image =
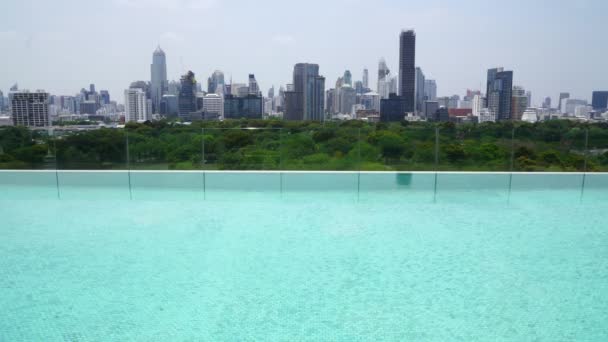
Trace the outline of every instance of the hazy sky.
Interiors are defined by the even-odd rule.
[[[0,33],[0,89],[6,93],[13,83],[18,82],[21,88],[44,89],[54,94],[72,95],[93,82],[101,89],[109,89],[113,98],[123,103],[122,91],[134,80],[149,80],[152,52],[159,43],[167,54],[169,79],[179,79],[180,74],[191,68],[206,88],[206,79],[217,68],[237,82],[246,82],[248,73],[254,73],[265,94],[270,86],[290,83],[294,63],[300,62],[319,63],[328,89],[347,68],[352,71],[354,80],[360,80],[363,67],[369,68],[371,87],[375,88],[378,60],[384,56],[392,71],[397,72],[398,38],[401,29],[414,28],[417,33],[417,63],[429,78],[437,79],[439,95],[463,94],[467,88],[485,88],[486,69],[501,66],[514,71],[514,83],[533,91],[533,101],[536,105],[546,96],[556,97],[560,91],[570,91],[574,97],[590,99],[592,90],[608,89],[608,0],[461,0],[416,0],[256,0],[115,0],[93,1],[71,0],[20,0],[3,2],[1,6]]]

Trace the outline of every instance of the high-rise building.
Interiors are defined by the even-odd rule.
[[[436,101],[425,101],[424,114],[428,121],[429,120],[433,119],[436,112],[439,108],[439,103]]]
[[[260,95],[260,89],[254,74],[249,74],[248,90],[248,94],[257,96]]]
[[[407,104],[403,97],[397,95],[391,92],[388,99],[381,99],[380,121],[385,122],[396,122],[403,121],[407,112],[406,111]]]
[[[364,88],[369,89],[369,72],[367,68],[366,67],[363,71],[362,81],[363,85]]]
[[[416,85],[416,64],[415,60],[416,50],[416,34],[412,29],[407,31],[402,31],[400,37],[399,77],[399,95],[403,98],[405,106],[405,111],[409,113],[415,111]]]
[[[562,102],[565,100],[570,98],[570,93],[566,92],[563,92],[559,95],[558,110],[561,112],[563,108],[562,107]]]
[[[378,80],[377,91],[382,99],[388,98],[390,91],[389,87],[390,79],[389,80],[390,71],[387,66],[385,59],[381,58],[379,62],[378,69]]]
[[[363,82],[361,81],[356,81],[355,84],[354,88],[355,88],[357,96],[358,95],[362,95],[364,92]]]
[[[424,89],[425,98],[429,101],[436,101],[437,99],[437,85],[435,80],[425,80],[425,84]]]
[[[160,104],[163,95],[167,93],[168,89],[166,58],[165,52],[158,46],[156,50],[153,53],[153,60],[151,66],[151,82],[150,86],[151,90],[151,98],[153,106],[153,113],[160,113]]]
[[[263,100],[262,96],[250,94],[244,97],[237,97],[233,95],[226,95],[224,99],[224,117],[227,119],[239,119],[243,118],[252,119],[263,119]]]
[[[447,106],[448,109],[457,109],[459,108],[460,100],[460,96],[458,95],[453,95],[453,96],[449,98]]]
[[[221,70],[216,70],[211,76],[208,80],[207,91],[209,93],[225,94],[226,93],[224,88],[225,84],[224,74]]]
[[[152,115],[150,106],[151,100],[148,100],[145,93],[143,89],[133,88],[125,90],[125,122],[143,122],[151,120]]]
[[[594,91],[592,94],[592,106],[594,110],[603,111],[605,111],[608,107],[608,91]]]
[[[344,84],[350,85],[351,87],[353,86],[352,79],[352,74],[349,69],[344,72],[343,80]]]
[[[224,100],[223,96],[213,93],[204,95],[202,109],[204,113],[204,120],[216,120],[223,119],[224,115]]]
[[[49,126],[49,93],[40,90],[35,92],[25,91],[12,91],[10,94],[10,107],[14,126],[41,127]]]
[[[110,104],[110,95],[108,90],[101,90],[100,93],[100,101],[102,105]]]
[[[325,103],[325,107],[326,113],[330,114],[334,114],[336,113],[334,103],[335,105],[335,101],[336,93],[337,95],[336,89],[332,88],[326,91]]]
[[[513,89],[511,111],[512,109],[511,119],[515,121],[521,121],[523,114],[528,107],[528,98],[524,88],[519,86],[514,86]]]
[[[366,93],[361,96],[361,104],[364,105],[366,110],[371,110],[375,111],[379,113],[381,104],[380,105],[381,100],[379,94],[374,92],[368,92],[370,93]]]
[[[172,118],[178,117],[179,110],[178,97],[179,96],[171,94],[163,95],[163,100],[162,98],[161,105],[160,114],[161,114],[167,117]]]
[[[4,110],[5,105],[5,101],[3,92],[0,89],[0,111],[1,113],[3,109]]]
[[[546,97],[543,103],[542,108],[549,109],[550,109],[552,104],[551,97]]]
[[[416,70],[416,104],[415,108],[417,113],[421,113],[424,111],[425,95],[425,76],[421,68],[417,67]]]
[[[190,121],[190,113],[197,111],[196,102],[196,92],[197,92],[195,75],[192,71],[188,71],[185,75],[182,76],[180,81],[181,85],[178,101],[179,113],[178,111],[179,118],[185,121]]]
[[[513,71],[506,71],[502,68],[488,69],[487,93],[488,105],[489,110],[495,114],[498,121],[511,120],[511,114],[513,83]]]
[[[356,104],[356,90],[348,84],[344,84],[338,91],[338,103],[339,105],[338,109],[338,113],[343,114],[350,114],[354,105]]]
[[[317,64],[299,63],[294,66],[293,81],[293,91],[289,91],[285,93],[286,98],[285,111],[285,119],[290,120],[303,120],[324,121],[325,78],[319,75],[319,67]]]
[[[472,115],[479,118],[481,114],[482,108],[486,108],[487,104],[486,99],[480,95],[475,95],[473,96],[472,107]]]

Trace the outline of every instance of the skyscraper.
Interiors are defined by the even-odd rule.
[[[592,106],[594,110],[604,111],[604,110],[608,109],[608,91],[594,91],[592,94]]]
[[[151,119],[150,107],[147,100],[146,95],[143,89],[135,88],[131,88],[126,90],[125,91],[125,122],[143,122],[147,121]]]
[[[43,91],[31,92],[25,90],[23,91],[12,91],[10,94],[10,103],[13,122],[14,126],[42,127],[49,126],[49,94]]]
[[[224,75],[222,71],[216,70],[211,76],[208,80],[207,92],[210,93],[219,93],[224,94],[224,88],[225,84]]]
[[[363,85],[364,88],[369,89],[369,73],[367,68],[366,67],[363,71],[362,81]]]
[[[260,95],[260,90],[256,79],[254,74],[249,74],[249,81],[248,85],[249,89],[249,95],[253,95],[257,96]]]
[[[181,77],[181,87],[178,100],[179,114],[178,112],[179,118],[185,121],[190,121],[190,113],[197,111],[196,104],[196,83],[195,75],[192,71],[188,71],[186,74]]]
[[[424,90],[425,96],[428,101],[436,101],[437,99],[437,85],[435,80],[425,80],[425,85]]]
[[[415,61],[416,49],[416,34],[412,29],[407,31],[402,31],[400,37],[399,77],[399,95],[403,98],[406,112],[415,112],[416,94],[416,65]]]
[[[384,99],[388,98],[390,93],[389,89],[390,83],[389,85],[390,80],[389,79],[390,71],[387,66],[385,59],[381,58],[378,65],[378,80],[377,91],[383,100]]]
[[[561,113],[562,109],[562,104],[563,100],[565,100],[570,98],[570,93],[566,92],[561,92],[559,96],[558,109]]]
[[[513,88],[511,109],[512,113],[510,118],[515,121],[521,121],[524,113],[528,107],[528,98],[524,88],[519,86],[514,86]]]
[[[159,113],[160,109],[160,104],[163,95],[167,93],[168,89],[167,71],[166,62],[166,55],[159,45],[153,54],[153,60],[151,66],[151,96],[153,107],[153,113]]]
[[[506,71],[502,68],[488,69],[487,92],[488,109],[496,116],[497,121],[510,120],[511,118],[512,97],[513,71]]]
[[[425,76],[421,68],[417,67],[416,70],[416,104],[415,108],[417,113],[421,113],[424,111],[425,93]]]
[[[353,86],[352,79],[352,72],[351,74],[350,70],[345,70],[343,78],[344,84],[350,85],[351,87]]]
[[[305,120],[324,121],[324,115],[325,78],[319,75],[319,67],[317,64],[299,63],[294,66],[293,80],[294,90],[285,92],[286,101],[285,112],[285,118],[288,120]]]

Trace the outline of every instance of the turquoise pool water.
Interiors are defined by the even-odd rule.
[[[608,333],[608,175],[556,174],[453,174],[167,173],[0,172],[0,341],[607,341]]]

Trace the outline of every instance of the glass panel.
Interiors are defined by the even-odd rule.
[[[578,123],[565,120],[556,120],[535,124],[529,124],[523,123],[519,124],[515,131],[514,148],[514,171],[543,172],[583,172],[585,168],[585,127]]]
[[[511,150],[512,136],[513,129],[511,124],[481,123],[483,124],[465,123],[456,125],[452,123],[439,124],[439,146],[438,171],[510,171]]]
[[[126,132],[122,129],[116,129],[102,128],[85,131],[55,131],[57,138],[56,142],[57,150],[57,166],[59,170],[127,170]]]
[[[270,198],[280,198],[282,187],[282,174],[278,172],[251,172],[215,171],[206,171],[204,177],[205,198],[214,200],[223,199],[234,200],[236,195],[239,200],[247,198],[250,199],[262,196],[266,200]]]
[[[358,171],[361,166],[361,159],[362,157],[360,147],[363,145],[359,128],[334,124],[328,124],[324,127],[298,128],[297,129],[287,128],[283,131],[282,148],[284,170],[336,171]]]
[[[126,170],[109,170],[99,171],[77,170],[58,170],[58,180],[59,196],[62,200],[79,199],[95,200],[118,199],[131,199],[129,172]]]
[[[160,171],[147,171],[131,170],[130,175],[131,195],[134,200],[161,200],[165,201],[178,200],[184,200],[191,201],[204,199],[204,184],[205,176],[202,171],[172,171],[168,172]]]
[[[435,126],[430,123],[413,123],[403,122],[401,123],[379,123],[374,126],[363,128],[361,149],[362,163],[362,170],[371,171],[435,171]]]
[[[195,127],[183,125],[155,124],[148,125],[128,126],[129,166],[131,170],[198,170],[202,168],[202,134],[199,127]]]
[[[203,128],[202,133],[204,137],[204,164],[203,166],[205,170],[276,170],[280,169],[281,163],[281,128],[237,128]]]
[[[282,191],[283,197],[292,198],[299,198],[315,200],[315,192],[322,191],[324,196],[328,196],[332,198],[341,199],[356,200],[358,195],[360,178],[358,172],[346,173],[318,172],[290,172],[282,174]]]
[[[400,193],[400,202],[411,203],[428,203],[433,202],[436,176],[434,172],[426,173],[395,173],[391,172],[375,173],[362,172],[359,177],[359,199],[363,201],[369,200],[371,201],[380,200],[383,198],[394,198],[395,193]]]
[[[608,125],[604,124],[593,124],[588,126],[588,151],[589,161],[588,170],[593,172],[595,171],[608,172]]]
[[[25,127],[6,126],[8,127],[0,127],[0,169],[24,169],[47,170],[52,170],[56,169],[55,149],[53,134],[53,130],[35,129],[31,130]]]

